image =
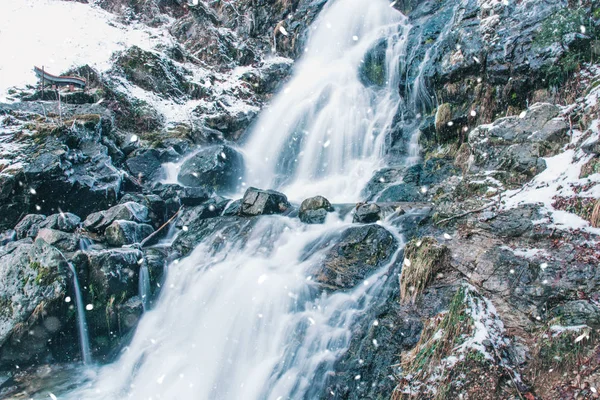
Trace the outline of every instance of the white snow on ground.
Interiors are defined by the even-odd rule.
[[[35,84],[37,79],[33,71],[34,65],[44,66],[49,73],[59,74],[75,66],[87,64],[101,71],[108,69],[111,65],[109,61],[114,52],[135,45],[148,51],[160,43],[167,43],[171,41],[170,36],[166,30],[155,29],[142,25],[134,25],[126,26],[116,21],[115,16],[99,8],[92,5],[54,0],[0,0],[0,83],[0,101],[6,101],[6,91],[11,87],[21,87],[27,84]]]
[[[580,148],[585,144],[598,140],[600,136],[600,120],[593,120],[590,125],[588,130],[583,132],[576,129],[572,131],[571,142],[567,144],[562,152],[552,157],[545,158],[547,168],[539,174],[530,182],[519,189],[503,192],[502,197],[505,201],[504,208],[508,209],[524,204],[542,203],[545,211],[549,213],[551,220],[543,219],[535,223],[550,223],[550,227],[558,229],[581,229],[594,234],[600,234],[600,228],[592,228],[589,222],[572,213],[555,209],[552,205],[554,196],[570,197],[575,196],[596,199],[600,197],[600,174],[594,174],[582,179],[579,178],[582,166],[591,159],[592,155],[585,154]],[[600,96],[600,86],[594,89],[583,98],[579,99],[576,105],[569,106],[564,108],[565,114],[580,106],[580,113],[594,106]],[[577,193],[573,190],[573,186],[581,186],[597,182],[596,185],[587,190]],[[594,67],[590,76],[600,76],[600,68]]]
[[[536,248],[524,249],[513,249],[507,246],[503,246],[500,248],[513,252],[516,256],[525,258],[530,259],[541,257],[546,257],[549,255],[547,251],[548,250]]]

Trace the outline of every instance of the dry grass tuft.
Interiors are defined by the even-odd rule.
[[[600,227],[600,199],[596,201],[596,202],[593,209],[590,220],[591,225],[596,228]]]
[[[448,265],[450,256],[449,249],[445,246],[439,244],[433,237],[424,237],[419,239],[415,239],[408,243],[405,248],[405,257],[400,280],[401,290],[401,302],[405,303],[410,300],[414,303],[418,295],[420,295],[437,273]]]

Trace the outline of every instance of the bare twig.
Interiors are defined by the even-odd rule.
[[[487,205],[474,210],[472,210],[446,218],[435,223],[439,225],[446,223],[455,219],[461,218],[470,214],[477,213],[485,210],[493,206],[498,204],[497,202],[493,202],[488,204]]]
[[[172,222],[177,217],[181,210],[181,206],[178,210],[171,218],[155,231],[140,242],[140,247],[144,247],[147,243]]]

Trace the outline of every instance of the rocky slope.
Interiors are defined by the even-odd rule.
[[[238,191],[244,163],[237,148],[258,112],[291,73],[294,60],[302,54],[307,28],[326,1],[280,0],[197,2],[100,0],[96,4],[114,15],[116,23],[169,32],[152,50],[133,46],[114,54],[108,70],[84,66],[69,72],[86,77],[90,84],[87,93],[61,93],[25,88],[13,90],[13,102],[0,104],[0,356],[0,366],[11,378],[0,387],[0,396],[38,390],[22,385],[33,376],[44,376],[42,365],[73,361],[79,357],[71,264],[82,286],[93,356],[109,362],[127,342],[144,310],[139,288],[142,268],[149,272],[151,302],[159,294],[165,266],[188,253],[215,230],[242,238],[263,215],[282,214],[309,223],[322,223],[329,213],[352,214],[355,225],[338,235],[316,242],[306,253],[332,246],[315,270],[315,280],[324,291],[347,290],[389,262],[389,289],[355,330],[348,352],[339,359],[323,393],[313,393],[314,398],[364,399],[400,398],[533,399],[598,398],[600,389],[598,329],[600,325],[600,145],[598,40],[599,6],[596,2],[460,0],[427,1],[399,0],[392,5],[407,15],[411,23],[408,63],[399,67],[408,78],[398,90],[420,110],[389,133],[385,167],[377,172],[363,193],[369,204],[337,205],[319,197],[291,205],[283,193],[250,188],[241,200],[224,197]],[[404,162],[415,128],[419,131],[421,161],[407,167]],[[378,79],[377,48],[362,73],[374,84]],[[186,159],[176,179],[165,165]],[[402,252],[391,228],[400,232],[409,243]],[[177,233],[171,243],[167,235],[169,220]]]

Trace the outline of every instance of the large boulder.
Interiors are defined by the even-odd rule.
[[[54,339],[64,335],[69,330],[67,312],[68,305],[64,301],[69,285],[66,275],[68,268],[67,262],[59,251],[42,240],[38,240],[33,243],[26,241],[17,242],[6,252],[0,255],[0,368],[17,364],[22,365],[44,360],[50,356]]]
[[[73,263],[80,279],[86,310],[91,349],[96,358],[102,361],[108,361],[107,355],[116,348],[122,345],[127,333],[138,321],[141,308],[138,297],[139,271],[144,262],[144,255],[142,251],[135,249],[110,249],[93,251],[77,252],[73,259]]]
[[[154,229],[148,224],[142,224],[131,221],[115,220],[105,229],[105,237],[108,244],[117,247],[130,244],[139,243],[154,232]]]
[[[83,223],[83,227],[89,231],[101,233],[112,223],[117,220],[131,221],[143,223],[148,221],[149,210],[146,206],[133,202],[125,202],[127,203],[119,204],[105,211],[90,214]]]
[[[137,294],[137,285],[140,262],[143,261],[143,253],[136,249],[111,249],[105,250],[87,252],[89,286],[93,288],[93,292],[96,299],[100,301],[106,300],[112,296],[127,298]]]
[[[263,190],[251,187],[247,189],[244,195],[240,209],[239,214],[243,216],[251,216],[277,214],[281,214],[288,210],[291,206],[285,195],[279,192],[271,190]]]
[[[326,254],[323,259],[313,267],[311,273],[313,280],[319,283],[324,287],[332,290],[353,288],[367,278],[382,266],[390,262],[398,247],[398,242],[394,236],[379,224],[350,227],[344,231],[339,238],[326,240],[306,250],[311,253],[316,249],[327,247],[332,240],[337,242]]]
[[[232,148],[226,145],[217,145],[204,148],[199,151],[193,156],[185,161],[181,167],[178,177],[179,182],[186,186],[201,187],[211,191],[232,191],[236,189],[240,178],[243,174],[244,163],[242,155]]]
[[[37,236],[40,226],[46,219],[46,215],[36,214],[27,214],[15,227],[16,235],[18,239],[23,239],[27,237],[33,238]]]
[[[8,158],[10,167],[0,172],[0,230],[13,227],[24,214],[33,213],[53,214],[61,211],[84,215],[106,208],[115,203],[121,188],[122,174],[113,164],[109,151],[102,138],[109,133],[112,128],[108,119],[96,114],[84,115],[65,122],[66,124],[30,122],[37,115],[32,113],[14,114],[14,129],[26,129],[32,131],[31,135],[23,136],[19,134],[11,135],[8,143],[15,150],[8,154],[2,154],[2,158]]]
[[[381,211],[381,207],[373,202],[368,204],[361,204],[356,207],[353,218],[353,222],[358,223],[373,223],[379,221],[382,217]]]
[[[66,213],[59,213],[51,215],[41,224],[41,227],[46,228],[58,230],[65,232],[74,232],[81,222],[81,218],[76,215],[68,212]]]
[[[499,119],[491,124],[479,126],[470,133],[468,139],[472,160],[468,166],[470,172],[493,171],[496,177],[509,184],[522,184],[546,168],[546,163],[543,158],[556,154],[568,140],[567,134],[569,127],[566,121],[560,115],[560,109],[554,105],[542,103],[536,103],[518,116],[512,116]]]
[[[62,251],[68,252],[77,250],[79,246],[79,237],[75,234],[61,231],[54,229],[45,228],[41,228],[38,233],[36,239],[40,239]]]
[[[325,222],[326,217],[329,212],[333,212],[334,209],[330,202],[323,196],[316,196],[304,200],[301,204],[298,214],[301,221],[305,223],[312,224],[321,224]]]

